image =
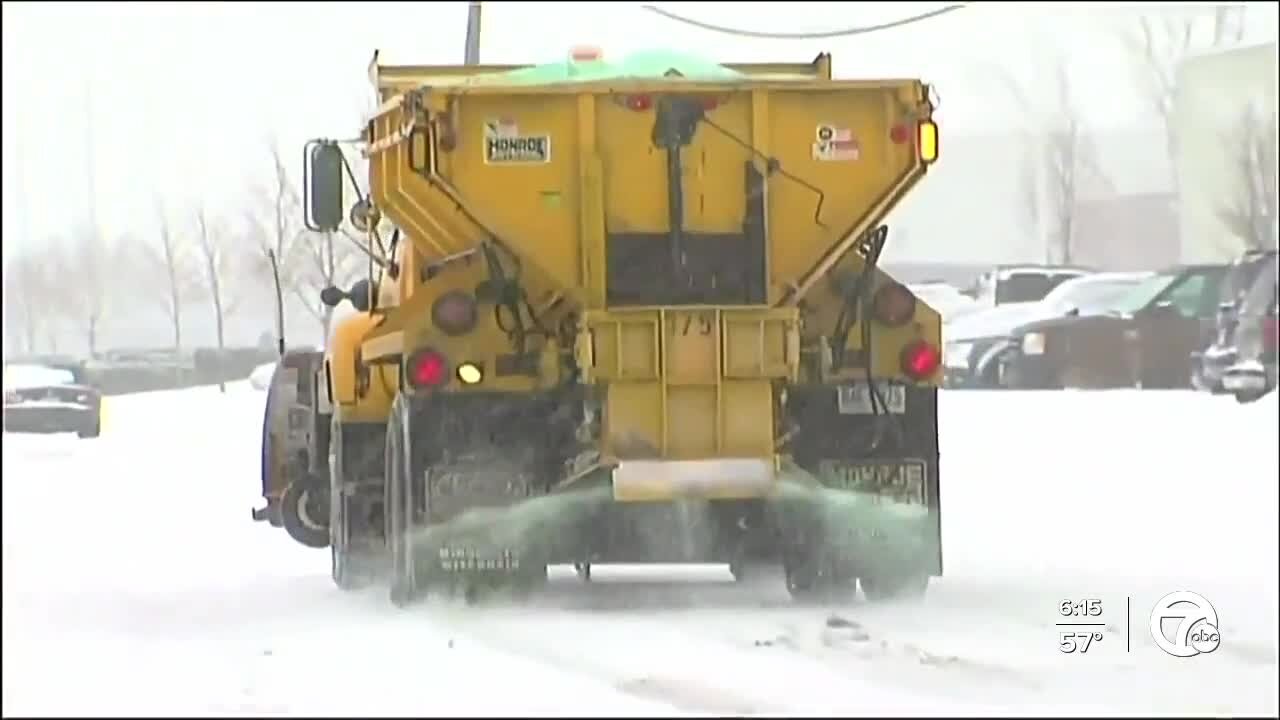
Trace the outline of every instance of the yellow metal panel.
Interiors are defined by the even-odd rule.
[[[667,385],[666,390],[666,457],[677,459],[695,459],[719,457],[717,401],[719,386],[681,386]]]
[[[664,312],[666,358],[664,374],[668,385],[715,385],[719,377],[719,341],[718,312],[714,309],[697,309],[693,310],[668,310]]]
[[[881,202],[898,187],[909,182],[920,164],[912,143],[893,144],[890,140],[890,117],[913,123],[919,108],[899,100],[897,88],[887,84],[859,89],[837,82],[824,89],[775,91],[770,94],[770,145],[773,155],[790,174],[804,179],[808,186],[774,175],[770,180],[768,198],[770,245],[771,288],[799,281],[846,235],[878,219],[892,207]],[[846,150],[842,155],[818,156],[819,130],[825,125],[838,135],[846,135],[857,151]],[[821,215],[814,218],[821,199]],[[822,189],[822,199],[812,188]]]
[[[595,361],[594,374],[602,380],[656,380],[659,375],[659,346],[657,313],[644,313],[592,314],[587,316],[587,322],[592,334],[592,353]]]
[[[617,457],[661,457],[663,453],[662,405],[663,401],[660,382],[614,382],[608,386],[604,423],[605,455]]]
[[[458,144],[452,151],[442,154],[449,166],[442,173],[451,180],[461,197],[474,203],[488,224],[524,261],[545,271],[557,288],[579,288],[580,263],[577,236],[580,227],[578,183],[580,178],[577,133],[579,106],[576,94],[518,98],[508,96],[468,97],[455,105],[452,121]],[[498,122],[509,132],[528,137],[547,137],[549,144],[549,163],[490,164],[485,162],[486,126]],[[545,202],[547,195],[558,195],[558,203]]]
[[[807,292],[804,331],[809,348],[833,327],[840,299],[824,280],[828,269],[858,270],[862,262],[847,252],[852,234],[878,222],[924,173],[915,142],[893,143],[889,130],[899,123],[913,129],[931,113],[920,82],[912,80],[829,81],[829,59],[821,57],[797,71],[810,80],[769,77],[788,70],[786,65],[755,66],[751,80],[722,83],[649,80],[535,87],[461,86],[447,82],[383,107],[372,126],[371,188],[376,202],[412,246],[400,302],[420,292],[428,294],[395,319],[406,345],[436,341],[426,308],[445,287],[469,288],[484,277],[482,263],[458,264],[427,284],[416,282],[420,266],[492,241],[512,251],[503,257],[536,308],[550,308],[557,297],[566,299],[561,310],[548,311],[541,324],[552,329],[569,311],[582,311],[588,331],[577,354],[593,364],[584,370],[587,379],[609,384],[610,443],[635,435],[661,453],[720,455],[732,452],[772,452],[772,381],[797,377],[801,329],[793,307],[798,289]],[[652,146],[654,108],[627,108],[627,95],[690,92],[718,100],[681,154],[687,231],[740,233],[745,212],[744,173],[749,161],[765,175],[768,303],[785,314],[773,315],[761,308],[654,308],[604,312],[608,234],[667,231],[666,152]],[[897,352],[910,338],[938,339],[936,314],[922,305],[913,324],[896,330],[876,329],[872,366],[879,376],[898,377]],[[486,124],[493,121],[520,136],[549,137],[550,151],[542,161],[507,164],[486,163]],[[474,334],[439,341],[452,358],[491,358],[509,349],[504,337],[486,318]],[[393,68],[384,78],[396,89],[474,73],[473,68]],[[855,143],[858,152],[837,157],[817,152],[820,127],[829,127]],[[534,387],[541,381],[524,379],[500,387]],[[701,312],[712,315],[710,333],[702,334]],[[750,426],[750,415],[770,421]],[[536,345],[545,358],[554,350]]]
[[[721,385],[723,440],[719,455],[726,457],[769,457],[774,451],[775,432],[773,390],[771,383],[765,380],[727,380]]]
[[[580,284],[587,288],[586,299],[588,307],[602,307],[605,302],[606,267],[606,229],[604,217],[604,167],[596,146],[596,97],[589,95],[578,96],[579,193],[580,268]]]
[[[766,231],[769,227],[769,190],[772,172],[767,159],[771,157],[770,138],[770,118],[769,91],[757,88],[750,92],[751,108],[751,141],[753,160],[755,169],[762,177],[764,198],[763,212]],[[774,286],[772,279],[774,275],[771,266],[770,253],[766,252],[764,259],[765,280],[769,285],[767,296],[771,298],[782,297],[787,288]],[[830,80],[830,56],[823,54],[816,59],[814,63],[826,62],[826,79]]]
[[[789,378],[795,376],[798,360],[797,316],[794,310],[784,309],[780,311],[752,311],[726,314],[724,321],[724,376],[728,378]]]
[[[743,146],[742,141],[751,137],[752,102],[750,92],[713,93],[719,104],[713,109],[706,112],[706,121],[701,124],[692,141],[681,153],[684,181],[685,228],[691,232],[718,233],[740,233],[746,210],[745,177],[747,163],[754,160],[751,149]],[[663,159],[666,153],[656,153]]]
[[[604,185],[604,222],[610,233],[660,232],[667,227],[666,176],[666,153],[652,146],[651,140],[654,117],[653,111],[641,112],[631,110],[624,104],[626,96],[596,95],[597,145],[607,180]],[[643,182],[647,187],[641,190],[636,181]]]
[[[673,459],[697,459],[731,457],[770,457],[774,451],[774,396],[770,379],[795,377],[798,362],[797,313],[795,309],[699,307],[661,310],[642,309],[589,313],[587,323],[594,331],[592,351],[579,356],[588,365],[588,378],[609,385],[605,418],[611,451],[624,458],[635,448]],[[617,382],[629,374],[634,379],[645,379],[653,382]]]

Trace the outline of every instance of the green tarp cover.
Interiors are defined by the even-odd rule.
[[[746,78],[744,74],[707,60],[679,52],[654,50],[632,53],[616,63],[605,60],[576,61],[568,60],[497,73],[491,73],[470,77],[466,84],[525,85],[545,85],[631,79],[658,79],[668,76],[673,70],[686,80],[707,81],[731,81]]]

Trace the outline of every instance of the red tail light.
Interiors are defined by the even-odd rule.
[[[903,373],[914,380],[921,380],[931,377],[939,369],[941,362],[941,353],[939,349],[927,341],[919,340],[911,343],[904,347],[900,355],[900,366]]]
[[[872,299],[872,315],[880,323],[889,327],[899,327],[906,324],[914,317],[916,306],[916,299],[913,293],[904,286],[895,282],[891,282],[882,286],[877,290]]]
[[[407,382],[414,387],[433,387],[443,384],[448,378],[448,371],[446,358],[438,352],[429,349],[419,351],[411,355],[405,368]]]
[[[644,111],[652,108],[652,98],[648,95],[632,95],[627,98],[626,103],[627,107],[634,111]]]

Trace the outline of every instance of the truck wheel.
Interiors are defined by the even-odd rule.
[[[329,525],[329,489],[318,478],[308,475],[293,482],[286,489],[281,501],[281,517],[286,532],[296,541],[310,548],[323,548],[329,545],[330,538]]]
[[[411,461],[409,424],[411,412],[410,402],[403,394],[396,396],[388,421],[385,444],[384,518],[386,541],[389,551],[391,566],[389,594],[392,604],[398,607],[409,606],[419,594],[419,582],[416,564],[413,519],[414,509],[412,479],[408,469]]]
[[[883,602],[897,600],[913,599],[923,596],[927,588],[930,579],[928,575],[920,573],[897,576],[883,576],[871,575],[865,576],[860,579],[863,592],[869,602]]]

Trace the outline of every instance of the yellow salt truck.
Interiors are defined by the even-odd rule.
[[[920,593],[941,570],[937,405],[940,359],[940,316],[875,265],[889,233],[882,221],[936,159],[938,141],[929,86],[918,80],[832,80],[827,54],[810,64],[719,65],[673,53],[648,51],[615,61],[579,52],[566,62],[524,67],[371,67],[382,102],[357,144],[316,139],[306,147],[306,214],[311,229],[330,232],[346,219],[368,234],[370,278],[345,291],[327,287],[324,302],[350,300],[359,312],[337,323],[324,358],[313,365],[312,430],[293,472],[264,461],[264,493],[290,523],[324,526],[336,585],[350,589],[383,578],[398,606],[426,593],[528,588],[544,580],[548,564],[573,564],[586,579],[592,563],[727,563],[740,579],[761,563],[778,563],[793,596],[863,591],[872,600]],[[347,153],[368,157],[368,178],[355,178]]]

